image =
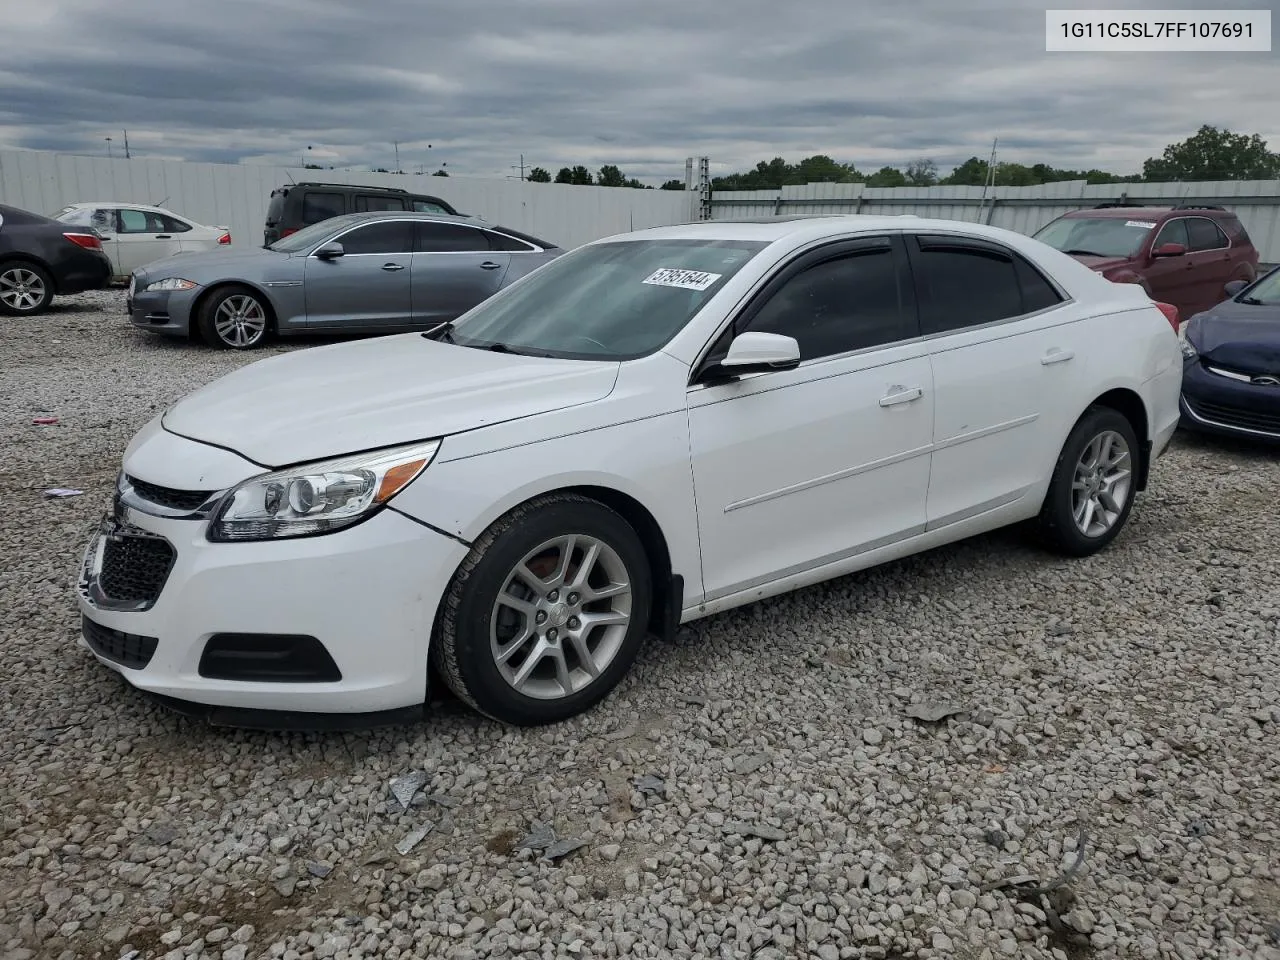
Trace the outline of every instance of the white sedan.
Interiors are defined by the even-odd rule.
[[[125,280],[136,270],[150,263],[184,252],[226,249],[232,242],[230,230],[224,226],[206,226],[161,207],[111,202],[72,203],[54,215],[54,219],[73,225],[91,227],[102,237],[104,250],[113,264],[113,279]]]
[[[626,674],[646,634],[1019,521],[1035,520],[1047,546],[1074,557],[1095,553],[1116,538],[1177,424],[1182,361],[1172,310],[1032,239],[991,227],[911,218],[833,217],[706,223],[649,230],[590,243],[540,268],[456,320],[431,331],[310,349],[255,363],[195,391],[142,429],[126,450],[114,509],[87,550],[80,586],[84,644],[105,664],[170,705],[230,724],[320,723],[420,715],[433,677],[485,714],[516,725],[556,721],[586,710]]]

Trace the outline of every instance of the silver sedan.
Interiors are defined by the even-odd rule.
[[[153,332],[177,336],[198,335],[213,346],[243,350],[260,346],[271,335],[398,332],[451,321],[506,286],[564,252],[561,248],[531,236],[474,218],[399,212],[378,212],[341,215],[305,228],[263,248],[240,251],[180,254],[147,265],[131,275],[127,306],[133,325]]]

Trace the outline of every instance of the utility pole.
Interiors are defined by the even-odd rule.
[[[107,150],[108,158],[112,158],[112,152],[111,148],[112,138],[108,136],[104,138],[107,145]]]
[[[395,171],[397,174],[401,172],[399,162],[398,145],[398,141],[394,141],[395,155]]]
[[[122,130],[124,137],[125,159],[131,159],[130,150],[127,137],[127,130]]]
[[[525,167],[524,163],[523,154],[520,154],[520,178],[522,181],[525,180]]]
[[[982,223],[988,222],[989,218],[984,220],[984,213],[986,209],[988,189],[988,183],[993,194],[994,193],[996,168],[995,164],[998,138],[995,138],[984,182],[982,195],[980,201],[977,222]],[[992,206],[994,206],[994,194],[992,199]]]

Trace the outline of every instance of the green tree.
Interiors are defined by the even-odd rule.
[[[527,181],[531,182],[546,183],[551,182],[551,175],[547,169],[540,167],[534,167],[529,172],[526,178]]]
[[[566,184],[573,184],[573,171],[568,167],[562,167],[558,172],[555,178],[555,183]]]
[[[985,183],[988,175],[988,162],[975,156],[970,158],[958,166],[946,177],[939,182],[950,185],[967,185],[980,186]]]
[[[847,182],[862,178],[852,165],[842,164],[825,155],[815,155],[801,160],[795,167],[794,175],[800,178],[798,182],[805,183],[834,182],[832,183]]]
[[[901,170],[888,166],[884,166],[869,177],[866,182],[868,187],[899,187],[907,185],[907,179]]]
[[[372,168],[371,172],[380,173],[390,173],[391,171],[384,167],[378,167],[376,168]]]
[[[597,179],[597,184],[601,186],[610,187],[621,187],[626,185],[626,179],[620,169],[614,165],[605,165],[600,168]]]
[[[904,172],[904,176],[908,186],[928,186],[936,184],[938,180],[937,165],[933,160],[926,158],[921,158],[909,164]]]
[[[684,180],[676,179],[672,179],[663,183],[659,189],[671,191],[682,191],[686,189],[686,184]]]
[[[1150,182],[1236,180],[1260,180],[1280,178],[1280,154],[1269,151],[1266,142],[1258,135],[1236,134],[1204,124],[1196,134],[1182,142],[1166,147],[1161,157],[1147,159],[1143,165],[1143,179]]]
[[[652,189],[652,188],[644,184],[636,178],[628,178],[625,182],[624,187],[636,189]]]
[[[571,169],[571,183],[578,185],[592,185],[593,181],[592,175],[586,167],[581,165],[577,165]]]
[[[448,177],[449,173],[442,168],[433,173],[432,176],[439,177]]]

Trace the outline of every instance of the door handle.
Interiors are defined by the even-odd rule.
[[[910,402],[922,397],[923,391],[919,388],[907,388],[900,385],[890,386],[890,392],[879,400],[879,406],[886,407]]]
[[[1053,348],[1043,355],[1040,361],[1042,365],[1050,365],[1065,362],[1074,358],[1074,351],[1064,350],[1057,348]]]
[[[497,263],[491,261],[487,261],[479,265],[481,268],[487,270],[491,270],[498,269],[501,265]]]
[[[392,272],[403,270],[405,266],[390,262],[383,265],[381,269],[385,271]]]
[[[171,235],[156,235],[153,239],[162,240],[166,240],[171,239]]]

